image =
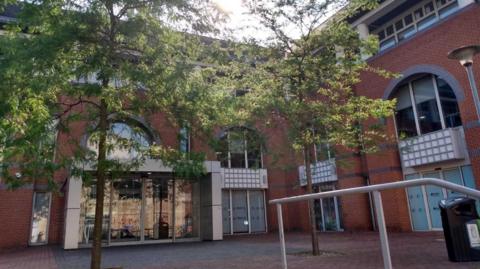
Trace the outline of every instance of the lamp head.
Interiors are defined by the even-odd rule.
[[[453,50],[448,53],[448,58],[460,61],[460,62],[463,66],[467,66],[473,64],[473,59],[476,54],[480,53],[480,45],[471,45],[467,46],[464,46]]]

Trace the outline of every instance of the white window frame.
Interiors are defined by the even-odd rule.
[[[447,3],[441,6],[438,6],[437,0],[432,0],[430,1],[422,1],[410,8],[406,11],[397,16],[372,33],[376,34],[378,37],[381,31],[384,33],[384,38],[379,39],[380,44],[385,41],[394,38],[395,43],[384,48],[380,47],[380,52],[385,50],[396,46],[396,45],[403,40],[399,40],[399,34],[406,30],[408,27],[414,26],[415,32],[412,36],[416,35],[418,32],[418,24],[427,18],[434,14],[436,20],[433,24],[443,19],[440,16],[440,12],[444,9],[453,5],[457,4],[459,10],[461,8],[460,4],[458,0],[447,0]],[[426,16],[425,9],[425,5],[429,3],[432,2],[435,9]],[[414,12],[421,8],[423,14],[422,18],[417,19]],[[409,24],[405,24],[404,18],[409,15],[413,16],[412,17],[412,22]],[[393,33],[387,36],[386,29],[391,26],[393,27]],[[400,29],[396,29],[396,23],[401,20],[402,21],[403,27]],[[422,30],[420,31],[427,29],[431,27],[431,25]]]
[[[430,76],[432,80],[435,97],[441,123],[442,129],[443,130],[447,128],[446,126],[443,109],[440,98],[438,88],[437,82],[436,80],[437,76],[433,74],[429,74],[425,76]],[[410,99],[412,106],[414,115],[415,123],[417,133],[417,137],[425,134],[427,133],[422,133],[421,131],[415,99],[413,89],[412,82],[416,80],[417,79],[411,79],[407,81],[408,85],[408,88]],[[397,139],[399,139],[398,129],[396,121],[396,117],[394,116],[394,120]],[[458,99],[457,101],[457,106],[458,104]],[[421,78],[423,77],[418,77]]]
[[[249,167],[248,160],[248,142],[246,136],[248,131],[253,131],[246,128],[242,128],[243,130],[244,153],[244,155],[245,167],[240,168],[238,167],[232,167],[231,165],[231,161],[230,140],[230,134],[231,130],[228,130],[226,135],[227,139],[227,148],[228,152],[227,153],[228,163],[228,167],[225,168],[236,168],[243,169],[241,168],[250,169],[254,169]],[[263,148],[260,144],[259,152],[260,150],[260,165],[259,169],[263,169]]]

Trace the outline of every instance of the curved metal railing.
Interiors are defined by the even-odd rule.
[[[282,211],[282,204],[303,201],[332,197],[344,196],[344,195],[364,193],[371,193],[373,194],[376,218],[380,235],[382,253],[385,269],[391,269],[392,265],[385,222],[381,195],[380,191],[394,189],[426,185],[433,185],[458,192],[477,199],[480,199],[480,191],[442,180],[434,178],[424,178],[420,179],[416,179],[358,187],[311,194],[302,195],[270,200],[269,204],[276,204],[278,221],[278,226],[281,248],[281,253],[283,268],[287,269],[287,264]]]

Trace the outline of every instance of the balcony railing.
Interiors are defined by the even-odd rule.
[[[461,127],[457,127],[455,128],[451,128],[445,129],[419,136],[403,140],[399,142],[399,146],[400,154],[403,166],[407,168],[435,163],[444,161],[465,159],[465,155],[463,128]]]
[[[267,171],[266,169],[259,169],[237,168],[221,168],[222,184],[222,188],[239,188],[246,189],[244,188],[264,189],[268,188]]]
[[[336,170],[336,163],[334,158],[328,160],[317,162],[311,165],[312,177],[312,184],[336,181],[338,180]],[[305,165],[298,167],[299,173],[300,185],[304,187],[307,183]]]

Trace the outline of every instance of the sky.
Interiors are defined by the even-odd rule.
[[[268,31],[259,27],[259,24],[251,14],[248,14],[248,9],[241,3],[245,0],[212,0],[219,8],[229,15],[229,22],[228,24],[230,28],[236,29],[233,33],[234,37],[239,39],[244,38],[250,39],[248,38],[262,39],[268,37]],[[300,38],[300,30],[291,28],[289,31],[289,36],[292,38]],[[326,19],[331,16],[335,12],[331,12],[324,18]]]

